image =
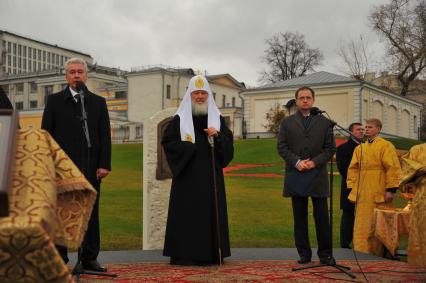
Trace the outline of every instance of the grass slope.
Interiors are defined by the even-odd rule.
[[[283,179],[243,177],[225,177],[228,200],[228,207],[230,234],[232,247],[293,247],[293,219],[290,199],[282,197]],[[113,145],[112,156],[112,172],[102,183],[100,207],[101,233],[101,249],[109,250],[142,249],[142,154],[143,146],[139,144]],[[236,140],[234,159],[231,164],[241,164],[245,163],[258,164],[272,164],[272,166],[238,170],[232,173],[274,173],[283,174],[283,162],[276,152],[276,139],[252,139],[250,140]],[[334,226],[333,237],[334,247],[338,246],[340,223],[339,197],[340,189],[340,176],[335,176],[334,181],[334,203],[333,207],[334,215],[333,220]],[[391,139],[397,148],[408,149],[413,145],[421,142],[404,139]],[[312,213],[312,207],[310,203],[310,237],[312,245],[316,247],[315,234]],[[405,202],[398,197],[396,201],[398,207],[403,206]]]

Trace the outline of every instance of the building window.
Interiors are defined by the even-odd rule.
[[[45,95],[49,95],[53,93],[53,86],[51,85],[46,85],[45,88]]]
[[[166,89],[166,98],[169,99],[171,98],[171,85],[167,84]]]
[[[127,92],[125,91],[119,91],[115,92],[115,98],[118,99],[126,99],[127,97]]]
[[[225,108],[226,106],[226,95],[222,95],[222,107]]]
[[[417,117],[415,114],[413,118],[414,129],[414,133],[417,133],[418,131],[418,124]]]
[[[37,100],[33,101],[30,101],[30,108],[37,108],[38,104]]]
[[[24,84],[23,83],[20,83],[16,84],[17,93],[18,92],[23,92],[24,90]]]
[[[7,96],[8,96],[9,90],[9,85],[7,84],[3,85],[0,85],[0,86],[3,90],[6,95]]]
[[[18,110],[22,110],[23,108],[23,102],[16,102],[15,104],[15,108]]]
[[[47,102],[47,99],[48,95],[52,94],[53,90],[53,86],[52,85],[49,85],[45,86],[44,100],[45,106]]]
[[[30,82],[30,93],[36,93],[37,91],[37,84],[34,82]]]
[[[232,97],[232,107],[235,107],[235,97]]]

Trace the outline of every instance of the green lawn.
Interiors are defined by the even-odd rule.
[[[112,171],[102,184],[101,188],[100,209],[101,243],[101,249],[106,250],[142,249],[142,152],[143,148],[142,144],[124,144],[122,145],[113,145],[112,152]]]
[[[283,179],[244,177],[225,177],[227,193],[230,235],[232,247],[293,247],[293,220],[290,199],[282,197]],[[111,173],[102,184],[100,208],[101,230],[101,249],[108,250],[142,249],[142,154],[143,146],[139,144],[123,144],[121,145],[113,145],[113,169]],[[232,173],[273,173],[282,174],[283,170],[282,159],[276,154],[276,139],[271,139],[235,140],[235,156],[231,164],[241,164],[245,163],[258,164],[269,164],[272,166],[238,170]],[[339,244],[340,211],[339,206],[340,176],[335,176],[334,181],[334,218],[333,241],[336,248]],[[398,148],[407,149],[418,141],[401,140],[391,140]],[[316,247],[316,240],[312,215],[312,208],[310,203],[310,236],[312,245]],[[395,203],[400,207],[406,203],[398,197]]]

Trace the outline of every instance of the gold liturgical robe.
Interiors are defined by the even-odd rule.
[[[395,148],[391,143],[379,137],[372,142],[366,142],[356,147],[348,170],[347,183],[347,187],[352,189],[348,197],[349,200],[356,203],[353,244],[356,251],[375,254],[381,256],[383,252],[382,246],[378,240],[368,240],[371,232],[374,208],[391,208],[393,204],[384,202],[385,193],[387,188],[395,188],[399,186],[401,171],[400,165]]]
[[[12,186],[9,191],[9,216],[0,218],[0,282],[73,282],[68,268],[64,263],[56,249],[54,244],[59,244],[71,247],[78,247],[82,241],[96,197],[96,192],[79,170],[47,132],[42,130],[27,129],[18,131],[17,138],[17,147],[12,179]]]
[[[402,170],[403,174],[401,184],[401,186],[405,186],[410,183],[416,187],[416,191],[413,198],[413,202],[411,208],[411,215],[409,229],[408,252],[408,262],[419,266],[426,267],[426,176],[424,173],[420,176],[420,169],[426,167],[426,143],[412,147],[409,152],[402,157]]]

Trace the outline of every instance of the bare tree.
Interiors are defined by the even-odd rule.
[[[364,39],[362,35],[360,35],[360,38],[357,42],[356,40],[344,41],[339,45],[338,54],[343,62],[344,68],[343,72],[349,75],[358,79],[365,79],[366,74],[370,71],[370,67],[369,63],[372,59],[371,60],[372,54],[366,50],[368,45]]]
[[[304,36],[298,33],[285,32],[287,33],[279,33],[266,40],[267,47],[264,52],[263,60],[269,67],[269,71],[261,71],[259,80],[260,82],[269,83],[293,78],[305,75],[308,71],[312,71],[320,63],[323,58],[323,56],[319,49],[314,49],[310,48],[305,41]]]
[[[278,103],[275,103],[269,110],[266,114],[265,112],[266,124],[261,125],[267,130],[267,131],[272,133],[276,136],[278,134],[281,121],[286,116],[286,112],[285,107]]]
[[[426,66],[426,2],[423,0],[391,0],[390,4],[381,5],[373,9],[369,17],[370,22],[374,30],[383,38],[387,45],[387,53],[392,58],[393,68],[401,85],[401,95],[406,96],[410,83],[419,76],[423,74]]]

